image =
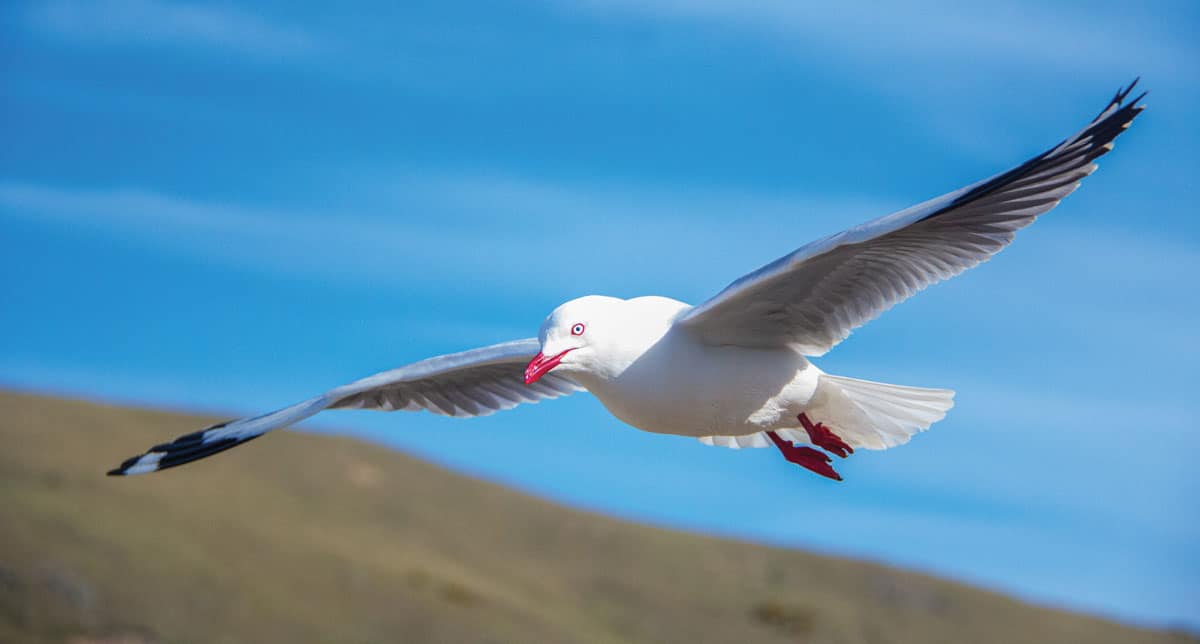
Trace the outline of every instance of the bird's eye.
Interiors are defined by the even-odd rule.
[[[583,334],[585,330],[585,325],[581,323],[576,323],[571,329],[571,334],[574,336],[579,336]]]

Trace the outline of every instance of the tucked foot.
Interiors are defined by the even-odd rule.
[[[804,412],[799,415],[799,420],[809,436],[812,443],[842,458],[846,457],[855,451],[827,427],[820,423],[813,423]]]
[[[767,434],[786,460],[828,478],[839,481],[844,479],[829,465],[831,458],[824,453],[808,447],[799,447],[781,438],[774,431],[768,431]]]

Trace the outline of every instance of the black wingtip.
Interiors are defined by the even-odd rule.
[[[143,455],[139,455],[125,459],[118,467],[108,471],[105,475],[109,476],[126,476],[128,469],[134,465]]]
[[[1061,153],[1065,146],[1082,141],[1087,145],[1067,153],[1071,160],[1089,163],[1112,149],[1112,143],[1145,108],[1136,104],[1148,93],[1144,92],[1132,102],[1124,103],[1126,98],[1140,79],[1139,77],[1118,92],[1099,114],[1080,132],[1047,151],[1004,173],[978,184],[945,206],[925,216],[924,219],[931,219],[965,203],[978,199],[1017,181],[1039,167],[1043,167]]]
[[[1124,104],[1126,99],[1137,85],[1140,80],[1140,75],[1126,86],[1119,89],[1114,96],[1101,112],[1093,119],[1093,123],[1100,121]],[[1130,103],[1135,106],[1148,92],[1144,92]]]
[[[155,472],[175,467],[222,452],[259,437],[260,435],[220,438],[206,442],[197,438],[199,432],[182,437],[176,441],[156,446],[145,453],[127,459],[118,467],[107,472],[108,476],[129,476],[129,470],[147,455],[154,454],[159,457],[153,463],[153,469],[135,472],[137,474]]]
[[[1120,90],[1119,89],[1113,101],[1118,104],[1123,102],[1125,98],[1129,95],[1140,80],[1140,74],[1127,86]]]

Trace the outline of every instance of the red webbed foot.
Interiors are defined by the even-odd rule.
[[[818,474],[834,480],[841,481],[842,477],[829,465],[831,458],[824,453],[808,447],[799,447],[781,438],[774,431],[768,431],[767,434],[786,460],[810,470]]]
[[[826,426],[820,423],[813,423],[805,413],[801,413],[798,418],[813,444],[826,450],[842,458],[846,457],[854,452],[853,448],[846,443]]]

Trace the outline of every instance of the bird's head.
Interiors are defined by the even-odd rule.
[[[539,332],[541,350],[531,361],[525,370],[524,379],[526,384],[532,384],[552,370],[568,375],[575,375],[599,372],[604,362],[605,348],[612,340],[617,332],[620,320],[620,309],[625,300],[611,297],[592,295],[569,301],[556,308],[544,321]]]

